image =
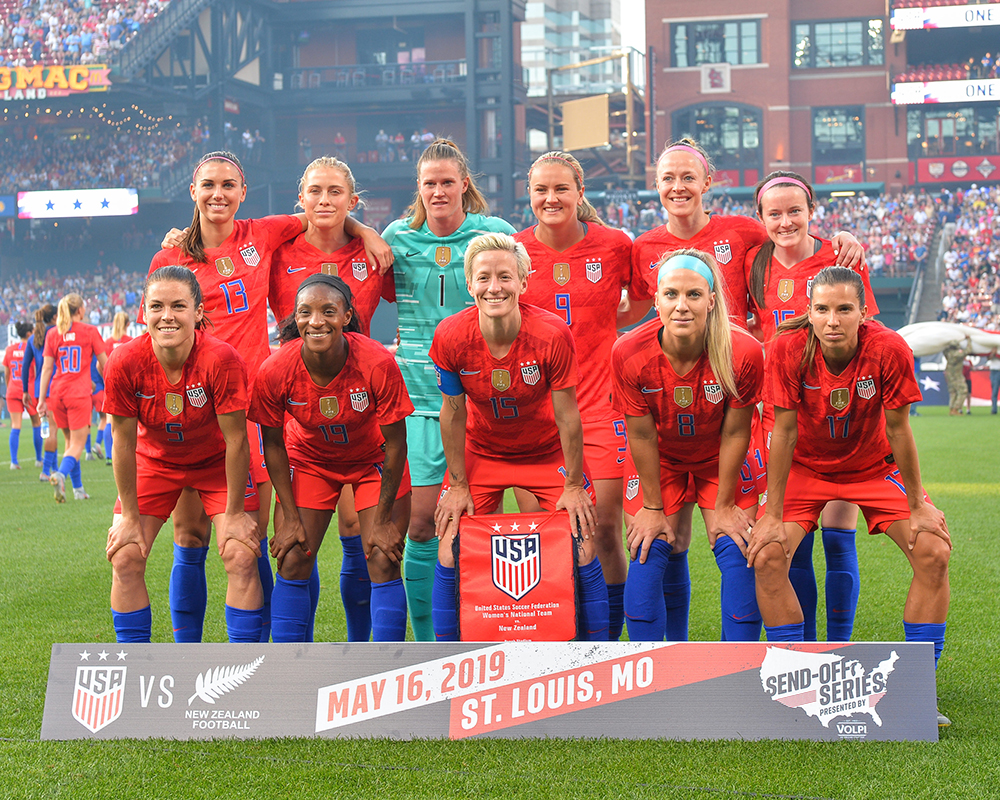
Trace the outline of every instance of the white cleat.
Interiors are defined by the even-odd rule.
[[[93,461],[95,458],[94,453],[90,452],[88,452],[85,457],[86,462],[87,461]]]
[[[57,471],[52,473],[49,478],[49,482],[54,488],[54,497],[57,503],[64,503],[66,498],[65,491],[65,476],[60,472]]]
[[[93,454],[96,460],[102,460],[105,458],[105,454],[103,446],[101,443],[95,443],[93,447]]]
[[[10,471],[11,470],[20,470],[21,468],[19,464],[15,462],[11,462],[9,466]]]
[[[35,467],[39,469],[43,467],[43,461],[39,460],[35,460]]]
[[[87,500],[91,499],[83,487],[78,488],[73,488],[73,494],[74,500]]]

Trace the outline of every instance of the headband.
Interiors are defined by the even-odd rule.
[[[780,185],[785,185],[789,184],[798,186],[804,190],[808,200],[812,200],[812,193],[806,185],[801,181],[792,177],[783,176],[775,178],[765,183],[757,194],[758,201],[765,192],[774,187]]]
[[[535,163],[547,161],[553,161],[553,160],[562,162],[569,166],[573,170],[580,182],[582,187],[584,184],[583,176],[579,168],[566,158],[558,155],[546,155],[539,158]]]
[[[342,278],[324,273],[316,273],[303,280],[296,292],[296,295],[300,292],[312,285],[321,284],[334,289],[343,295],[347,304],[348,308],[352,308],[352,293],[347,283]]]
[[[706,158],[698,149],[685,144],[677,144],[669,146],[665,149],[663,154],[678,150],[691,153],[695,155],[703,165],[708,175],[711,171]]]
[[[233,160],[223,155],[212,154],[199,161],[194,170],[192,177],[192,183],[195,183],[197,173],[201,166],[210,161],[218,160],[227,162],[233,165],[238,171],[244,184],[246,183],[244,173],[240,165]]]
[[[694,256],[688,255],[674,255],[669,258],[659,266],[657,277],[657,285],[667,273],[680,269],[687,269],[695,272],[705,279],[709,286],[710,291],[714,291],[714,277],[711,269],[700,259]]]

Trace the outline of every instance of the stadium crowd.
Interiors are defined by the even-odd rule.
[[[942,309],[939,320],[961,323],[988,330],[1000,330],[1000,228],[1000,216],[997,211],[1000,194],[998,187],[973,187],[968,190],[956,192],[955,198],[960,211],[951,248],[944,254],[945,278],[942,284]]]

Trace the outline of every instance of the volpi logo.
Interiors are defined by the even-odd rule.
[[[863,739],[867,738],[867,722],[848,720],[849,721],[838,722],[836,726],[838,734],[841,739]]]
[[[534,588],[540,582],[540,534],[536,532],[520,535],[506,535],[498,533],[491,534],[492,570],[493,584],[501,591],[518,601]]]
[[[72,717],[92,733],[96,733],[118,719],[122,713],[127,670],[125,665],[94,665],[87,664],[77,666],[72,705]],[[90,654],[85,651],[80,657],[85,660],[89,659]],[[125,656],[124,652],[118,654],[119,660],[123,660]],[[108,654],[103,652],[101,655],[106,658]]]

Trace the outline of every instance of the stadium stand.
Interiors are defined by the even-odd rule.
[[[940,320],[961,323],[988,330],[1000,330],[1000,225],[998,210],[1000,200],[1000,187],[980,188],[974,187],[956,194],[960,204],[960,211],[952,244],[944,256],[945,277],[942,283]]]

